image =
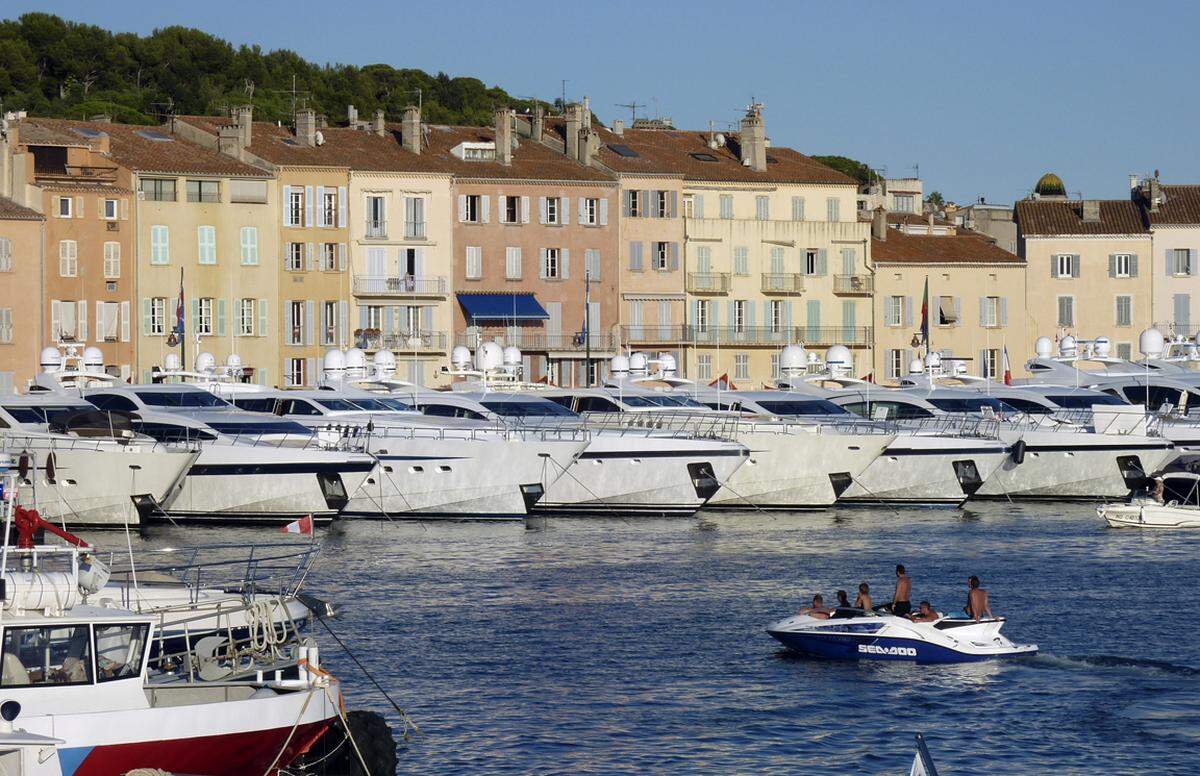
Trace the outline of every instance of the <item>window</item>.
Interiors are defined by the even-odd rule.
[[[334,227],[338,226],[338,196],[336,188],[332,190],[327,188],[324,192],[321,205],[323,217],[322,224],[328,227]]]
[[[148,636],[149,626],[145,624],[133,624],[105,625],[96,623],[95,630],[96,665],[99,682],[140,677]]]
[[[71,218],[73,214],[73,200],[69,197],[57,197],[57,213],[60,218]]]
[[[668,269],[670,264],[670,243],[666,242],[655,242],[651,244],[653,248],[652,259],[652,265],[654,270],[664,271]]]
[[[705,380],[712,380],[712,356],[708,354],[702,354],[698,356],[697,373],[698,379]]]
[[[1071,327],[1075,325],[1074,314],[1074,298],[1070,296],[1059,296],[1057,300],[1058,318],[1057,325],[1061,327]]]
[[[299,387],[307,384],[306,373],[306,360],[303,358],[289,358],[286,376],[287,385],[290,387]]]
[[[320,270],[327,272],[338,271],[338,243],[322,243],[320,255]]]
[[[906,373],[904,361],[905,351],[900,349],[887,349],[885,356],[885,374],[888,379],[897,379]]]
[[[4,628],[3,655],[0,659],[3,669],[0,675],[0,685],[7,687],[46,685],[88,684],[92,682],[91,641],[88,624],[53,627],[9,627]]]
[[[820,251],[811,249],[805,252],[805,260],[804,271],[806,275],[812,276],[820,274]]]
[[[116,302],[99,302],[97,312],[97,328],[96,337],[98,341],[117,342],[119,338],[119,315],[120,305]]]
[[[1132,359],[1132,344],[1128,342],[1117,343],[1116,350],[1118,359],[1128,360],[1127,361]]]
[[[1000,353],[999,349],[992,348],[983,350],[983,361],[982,365],[983,373],[982,377],[991,378],[1003,377],[1000,371]]]
[[[61,240],[59,247],[59,273],[61,277],[76,277],[78,273],[77,248],[77,243],[73,240]]]
[[[78,335],[82,339],[86,339],[85,327],[81,326],[77,329],[76,323],[77,309],[77,303],[73,301],[63,301],[51,304],[52,327],[55,331],[56,338],[74,338]],[[57,317],[54,313],[57,308]]]
[[[257,227],[242,227],[240,231],[241,263],[244,265],[259,265],[258,240],[258,236]]]
[[[523,219],[522,215],[521,198],[514,196],[505,196],[501,198],[502,202],[502,212],[503,222],[509,224],[517,224],[522,223]]]
[[[805,218],[805,199],[802,197],[792,197],[792,220],[797,221],[803,221]]]
[[[764,195],[756,196],[756,218],[759,220],[769,220],[769,198]]]
[[[734,330],[739,333],[744,333],[747,325],[747,300],[735,300],[733,303],[733,322]]]
[[[600,224],[600,202],[599,198],[583,198],[581,211],[579,215],[580,223],[584,225],[595,226]]]
[[[464,208],[461,217],[462,221],[470,223],[481,223],[482,199],[481,195],[467,195],[463,197],[463,204]],[[557,198],[546,198],[547,208],[553,201],[555,208],[555,212],[557,212]],[[547,223],[558,223],[553,220],[547,220]]]
[[[9,272],[13,270],[12,257],[12,247],[11,242],[8,238],[0,237],[0,272]]]
[[[238,332],[239,336],[254,336],[255,309],[255,300],[251,298],[243,298],[238,301]]]
[[[627,192],[626,197],[626,208],[628,216],[639,217],[643,216],[642,207],[644,192],[632,190]]]
[[[186,187],[187,201],[194,203],[216,203],[220,202],[219,181],[195,180],[186,180]]]
[[[1128,278],[1134,276],[1133,261],[1133,256],[1130,254],[1113,254],[1113,276],[1117,278]]]
[[[671,217],[670,196],[670,192],[662,190],[654,191],[654,206],[653,213],[654,217],[663,218]]]
[[[556,279],[561,277],[561,254],[559,248],[550,248],[544,250],[543,266],[543,277],[549,279]]]
[[[958,323],[958,312],[955,297],[951,296],[937,296],[938,308],[938,313],[937,324],[941,326],[950,326]]]
[[[405,239],[424,239],[426,235],[425,206],[425,199],[421,197],[405,197]]]
[[[699,333],[707,333],[710,319],[710,302],[707,300],[698,300],[695,304],[695,322],[696,328]]]
[[[292,300],[287,302],[291,329],[287,334],[287,344],[292,345],[304,345],[304,335],[306,328],[306,319],[305,302],[302,300]]]
[[[169,228],[164,225],[153,225],[151,228],[151,264],[158,265],[166,265],[170,263],[169,240]]]
[[[1118,295],[1115,299],[1116,306],[1115,325],[1120,326],[1128,326],[1132,325],[1132,297],[1128,295]]]
[[[769,304],[769,312],[771,333],[777,334],[782,332],[785,324],[784,313],[784,303],[779,300],[772,300]]]
[[[522,249],[519,247],[510,247],[506,247],[505,277],[509,280],[520,280],[522,277]]]
[[[720,217],[723,219],[733,219],[733,195],[723,194],[719,196],[719,203]]]
[[[914,198],[912,194],[897,194],[894,198],[894,210],[906,213],[915,213],[914,202]]]
[[[154,297],[149,300],[149,313],[147,325],[147,333],[150,335],[164,335],[166,332],[166,321],[167,299],[163,297]]]
[[[683,197],[683,218],[695,218],[695,199],[693,194],[685,194]]]
[[[991,296],[983,297],[983,308],[981,312],[981,322],[984,327],[996,327],[1001,324],[1000,301],[999,297]]]
[[[835,198],[827,198],[827,221],[832,222],[836,222],[840,220],[840,201]]]
[[[544,224],[555,225],[561,223],[560,212],[560,200],[556,197],[548,197],[543,198],[545,214]]]
[[[1076,257],[1071,254],[1057,254],[1055,257],[1055,277],[1060,278],[1064,278],[1077,277],[1076,268]]]
[[[322,304],[322,320],[323,324],[322,337],[322,345],[338,345],[338,330],[339,310],[337,301],[324,301]]]
[[[13,340],[12,308],[0,308],[0,343],[10,344]]]
[[[904,315],[904,303],[905,297],[901,296],[893,296],[886,298],[890,301],[885,306],[884,325],[898,328],[903,325]]]
[[[214,323],[213,316],[215,307],[213,298],[200,298],[197,300],[196,331],[197,335],[212,335],[214,332]]]
[[[386,198],[381,195],[371,195],[366,198],[366,236],[370,238],[385,239],[387,235],[386,210]]]
[[[121,273],[120,264],[121,259],[119,242],[104,242],[103,251],[103,270],[105,279],[115,280],[120,278]]]
[[[372,305],[366,308],[367,313],[366,318],[367,328],[378,329],[382,329],[383,314],[383,310],[382,306]]]
[[[1172,251],[1174,258],[1172,266],[1174,276],[1186,276],[1192,274],[1191,259],[1191,251],[1188,249],[1175,249]]]
[[[734,360],[735,372],[735,379],[745,380],[749,379],[749,355],[744,353],[735,354]]]
[[[284,261],[284,269],[290,271],[299,271],[303,270],[304,264],[304,254],[305,248],[303,243],[295,242],[286,243],[286,253]]]
[[[117,220],[119,216],[119,204],[117,199],[104,199],[102,202],[102,217],[106,220]]]
[[[172,202],[176,201],[176,179],[157,179],[151,178],[140,180],[139,187],[144,199],[148,201],[167,201]]]
[[[215,227],[211,226],[200,226],[198,229],[198,263],[202,265],[215,265],[217,262],[216,251],[216,238]]]
[[[734,274],[744,276],[749,274],[748,265],[748,249],[743,246],[734,247],[733,256],[733,260]]]
[[[478,246],[467,246],[466,251],[466,277],[469,279],[478,279],[482,278],[482,248]]]

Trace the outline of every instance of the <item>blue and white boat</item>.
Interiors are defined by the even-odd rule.
[[[921,663],[958,663],[1030,655],[1037,653],[1036,644],[1015,644],[1000,634],[1005,618],[977,620],[942,617],[930,622],[915,622],[903,617],[849,608],[838,608],[826,619],[805,614],[785,618],[767,627],[768,633],[790,650],[814,657],[842,660],[897,660]]]

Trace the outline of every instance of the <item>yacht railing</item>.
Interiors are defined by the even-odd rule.
[[[196,449],[196,444],[161,442],[147,436],[140,435],[127,439],[104,437],[82,437],[66,434],[6,429],[0,432],[0,451],[11,453],[27,452],[92,450],[96,451],[126,451],[131,449],[176,452]]]
[[[898,419],[891,421],[897,431],[915,431],[925,433],[934,433],[939,435],[988,439],[996,440],[1000,438],[1001,421],[967,413],[951,413],[927,418]]]
[[[556,422],[547,424],[522,421],[514,418],[511,422],[496,422],[473,427],[452,427],[411,425],[373,424],[369,429],[366,422],[331,423],[314,429],[341,434],[346,443],[360,446],[365,450],[370,443],[392,439],[405,440],[468,441],[493,441],[498,437],[511,441],[544,441],[586,438],[589,432],[578,418],[570,418],[568,423]]]

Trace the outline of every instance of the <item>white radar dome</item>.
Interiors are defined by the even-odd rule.
[[[514,366],[522,363],[522,354],[520,349],[515,346],[508,346],[504,348],[502,356],[504,365]]]
[[[942,365],[942,357],[940,353],[936,352],[931,352],[927,354],[924,362],[925,366],[932,369],[936,369]]]
[[[392,351],[387,349],[381,349],[375,353],[372,359],[372,363],[377,370],[384,369],[388,369],[394,371],[396,363],[396,358]]]
[[[848,367],[853,365],[853,360],[852,355],[849,349],[842,345],[834,345],[827,349],[825,356],[826,364],[836,366],[844,366]]]
[[[1053,343],[1050,337],[1041,336],[1035,342],[1035,352],[1038,358],[1048,358],[1052,355],[1053,349]]]
[[[786,370],[805,369],[809,360],[808,355],[803,347],[799,345],[792,344],[786,346],[781,350],[779,358],[779,366],[781,370]]]
[[[1108,337],[1100,336],[1095,339],[1093,344],[1096,355],[1103,358],[1108,357],[1111,352],[1111,342]]]
[[[235,353],[231,353],[227,358],[226,365],[230,370],[240,370],[244,364],[239,354]]]
[[[214,368],[216,364],[216,359],[210,352],[200,352],[195,359],[195,370],[198,372],[207,372]]]
[[[58,349],[54,347],[46,347],[41,351],[40,360],[40,364],[44,372],[57,372],[61,366],[62,357]]]
[[[629,371],[636,372],[644,372],[647,370],[648,358],[646,354],[642,352],[634,352],[629,356],[627,364]]]
[[[659,361],[663,372],[669,374],[674,373],[677,369],[677,363],[675,357],[668,353],[662,353],[659,357]]]
[[[1148,328],[1141,333],[1139,337],[1139,351],[1145,356],[1149,358],[1156,358],[1162,354],[1165,347],[1165,337],[1157,328]]]
[[[475,366],[477,370],[484,372],[495,370],[501,366],[503,362],[503,351],[499,344],[492,342],[484,342],[476,349],[475,358]]]
[[[104,363],[104,359],[103,352],[97,347],[91,346],[84,349],[83,358],[85,367],[102,367]]]
[[[924,373],[924,362],[919,358],[913,358],[909,364],[909,375],[916,375]]]
[[[365,370],[366,366],[366,355],[364,351],[358,348],[349,348],[345,354],[345,365],[347,369]]]
[[[327,351],[323,358],[323,369],[327,372],[344,370],[346,363],[345,354],[339,349],[334,348]]]
[[[179,355],[175,353],[168,353],[164,356],[163,363],[164,369],[167,371],[177,371],[181,369],[182,363]]]
[[[1067,335],[1060,340],[1059,345],[1059,352],[1062,357],[1069,358],[1076,356],[1078,353],[1078,344],[1076,339],[1072,335]]]
[[[615,374],[628,372],[630,368],[630,359],[623,355],[615,355],[610,361],[610,372]]]
[[[466,369],[471,364],[471,354],[469,349],[465,346],[460,345],[453,347],[450,358],[451,365],[456,369]]]

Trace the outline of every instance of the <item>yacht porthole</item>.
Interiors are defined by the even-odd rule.
[[[635,459],[631,459],[631,463],[635,464],[636,465],[641,463],[642,462],[640,458],[633,458]]]
[[[384,471],[388,473],[392,473],[393,471],[393,467],[389,466],[384,466]]]
[[[422,466],[414,465],[409,468],[410,473],[421,473],[424,471]]]
[[[375,484],[375,479],[373,478],[368,478],[367,481],[368,484]]]
[[[451,467],[447,465],[439,465],[438,471],[442,473],[446,473],[451,472]]]
[[[603,463],[601,460],[597,459],[593,459],[593,465],[598,466],[602,464]]]

